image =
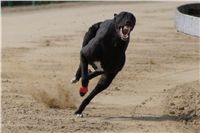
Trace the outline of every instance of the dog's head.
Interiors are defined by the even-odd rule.
[[[135,17],[132,13],[126,12],[122,12],[118,14],[114,14],[114,16],[115,28],[118,34],[121,39],[121,40],[126,41],[128,41],[130,36],[130,32],[132,31],[134,27],[136,22],[136,18]]]

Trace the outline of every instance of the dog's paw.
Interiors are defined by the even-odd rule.
[[[74,84],[78,82],[79,81],[75,78],[77,77],[73,77],[70,82],[72,83],[70,84]]]
[[[74,114],[75,118],[83,118],[83,114]]]
[[[84,86],[80,87],[79,93],[82,98],[88,91],[88,87],[82,87]]]

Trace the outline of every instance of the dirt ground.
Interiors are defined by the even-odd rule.
[[[199,95],[200,86],[199,81],[199,58],[200,39],[177,32],[174,26],[175,21],[175,8],[184,3],[172,2],[155,2],[109,3],[103,2],[81,3],[77,2],[72,4],[70,3],[48,7],[44,6],[26,8],[20,7],[11,9],[7,8],[2,10],[2,102],[2,133],[55,132],[60,132],[95,133],[95,132],[124,133],[199,133],[200,122],[199,115],[200,106]],[[124,10],[133,12],[138,20],[135,28],[131,35],[131,39],[127,52],[127,59],[125,67],[118,75],[109,88],[94,98],[94,99],[84,112],[84,117],[76,119],[73,115],[75,109],[83,99],[79,97],[79,91],[80,83],[73,85],[70,84],[70,80],[75,73],[79,62],[79,52],[84,34],[92,23],[114,17],[113,14]],[[94,79],[89,86],[91,91],[98,79]],[[192,114],[190,119],[182,116],[188,116],[188,113]]]

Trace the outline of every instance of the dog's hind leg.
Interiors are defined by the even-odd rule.
[[[96,71],[92,72],[88,70],[88,79],[90,80],[104,73],[104,71]],[[81,68],[79,64],[79,67],[76,73],[75,77],[72,78],[71,83],[73,83],[71,84],[76,83],[80,80],[81,76]]]
[[[85,108],[96,95],[104,90],[109,86],[116,75],[118,73],[110,73],[108,74],[103,74],[100,79],[94,90],[88,95],[89,96],[85,98],[81,104],[78,109],[75,113],[76,116],[81,116],[83,111]]]
[[[72,78],[71,82],[72,84],[78,82],[81,77],[81,66],[80,64],[75,75],[76,76]]]
[[[89,74],[88,76],[89,80],[90,80],[104,73],[104,71],[95,71],[90,73]]]

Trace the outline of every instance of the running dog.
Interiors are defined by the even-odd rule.
[[[136,18],[132,13],[128,12],[122,12],[118,14],[115,14],[113,19],[106,20],[102,22],[99,22],[91,26],[85,35],[83,40],[82,47],[80,54],[80,64],[74,78],[73,78],[71,82],[74,83],[78,82],[81,77],[82,88],[80,86],[80,95],[83,96],[88,92],[88,88],[89,80],[101,74],[101,77],[93,91],[84,99],[80,106],[75,113],[76,116],[82,116],[82,113],[85,108],[96,95],[106,89],[110,85],[112,81],[118,73],[120,71],[121,71],[125,63],[126,57],[125,53],[129,43],[130,38],[130,34],[134,27],[136,23]],[[94,68],[93,72],[88,70],[88,65],[90,65]]]

